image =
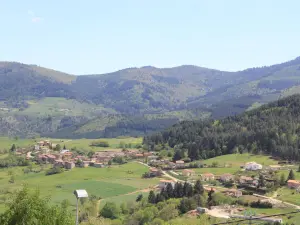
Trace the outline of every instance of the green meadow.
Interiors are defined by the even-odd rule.
[[[120,196],[120,200],[130,198],[130,193],[137,195],[138,192],[158,184],[159,179],[142,179],[141,177],[144,172],[148,171],[148,168],[138,163],[133,162],[125,164],[113,166],[109,168],[96,168],[92,167],[84,168],[75,168],[69,171],[65,171],[64,173],[46,176],[44,171],[37,173],[24,174],[21,167],[17,167],[8,169],[0,169],[0,210],[4,208],[3,204],[9,193],[14,190],[21,188],[22,185],[26,184],[31,188],[38,188],[43,196],[50,196],[53,203],[59,203],[65,199],[69,200],[72,205],[75,205],[75,198],[72,192],[76,189],[86,189],[90,195],[94,195],[101,198],[103,202],[107,198],[112,198],[116,200],[118,196]],[[10,184],[9,180],[12,172],[16,182]]]
[[[26,147],[34,145],[37,142],[41,140],[49,140],[54,143],[59,144],[63,147],[65,145],[68,149],[75,148],[85,150],[97,151],[106,150],[112,150],[112,149],[116,150],[120,147],[120,143],[127,144],[131,144],[132,147],[134,147],[138,144],[142,144],[142,138],[126,137],[112,138],[90,139],[55,139],[45,138],[27,139],[0,137],[0,150],[7,149],[8,149],[14,144],[18,147]],[[106,148],[102,147],[98,147],[90,146],[93,141],[104,141],[108,143],[109,147]]]

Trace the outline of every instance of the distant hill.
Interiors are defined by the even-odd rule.
[[[120,123],[124,124],[131,120],[126,118],[144,118],[146,124],[152,123],[156,124],[156,118],[160,122],[162,118],[167,121],[190,120],[209,117],[218,118],[243,112],[243,111],[297,92],[300,79],[300,57],[288,62],[267,67],[249,69],[236,72],[228,72],[188,65],[171,68],[157,68],[149,66],[138,68],[130,68],[107,74],[76,76],[33,65],[29,65],[13,62],[0,62],[0,113],[2,117],[0,121],[0,135],[8,135],[7,130],[10,130],[9,135],[26,135],[49,134],[62,136],[66,128],[73,131],[65,135],[84,136],[91,133],[102,136],[106,127],[119,127]],[[64,99],[70,103],[70,108],[66,111],[52,104],[51,108],[59,108],[62,112],[58,118],[54,110],[46,110],[48,114],[39,115],[31,114],[31,106],[30,101],[42,102],[46,98],[59,98]],[[85,106],[81,108],[80,119],[72,113],[72,101]],[[129,129],[121,133],[129,133],[143,134],[152,129],[145,128],[140,132],[134,132]],[[85,129],[92,126],[94,120],[98,124],[107,124],[103,129],[103,125],[92,129]],[[105,122],[107,115],[115,115],[116,120]],[[30,125],[28,129],[20,131],[20,125],[25,123]],[[52,125],[40,121],[48,121],[51,116]],[[92,112],[94,107],[102,109]],[[61,125],[61,121],[69,120],[68,122]],[[20,112],[27,111],[26,117]]]
[[[167,145],[176,149],[177,161],[186,153],[191,160],[195,160],[204,159],[226,154],[250,152],[255,154],[260,153],[271,155],[285,159],[300,161],[300,95],[293,95],[265,105],[236,116],[227,117],[220,120],[196,121],[185,121],[174,125],[164,131],[148,136],[144,137],[144,144],[148,146],[149,150],[158,150]]]

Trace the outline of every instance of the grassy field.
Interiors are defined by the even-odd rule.
[[[129,195],[125,197],[125,194],[136,192],[136,194],[141,190],[146,189],[159,183],[159,179],[142,179],[141,177],[144,172],[148,171],[148,168],[140,164],[132,162],[130,163],[118,166],[114,166],[110,168],[95,168],[91,167],[87,168],[75,168],[71,171],[67,171],[61,174],[45,176],[45,172],[25,174],[22,172],[22,168],[18,167],[11,169],[0,169],[0,199],[7,197],[6,193],[20,188],[23,184],[27,184],[32,188],[38,188],[43,196],[47,196],[50,195],[53,203],[60,203],[63,199],[68,199],[72,205],[75,205],[75,198],[73,195],[73,190],[83,188],[87,190],[90,195],[95,195],[104,199],[118,196],[122,196],[120,200],[133,197]],[[12,171],[14,173],[15,183],[11,184],[9,180],[11,176],[8,171]],[[3,209],[3,204],[0,208],[0,210]]]
[[[51,142],[60,144],[61,146],[65,145],[69,149],[76,147],[78,149],[92,150],[95,151],[107,149],[115,149],[119,148],[119,145],[121,142],[125,144],[130,144],[134,147],[137,144],[141,144],[142,142],[142,138],[124,137],[126,138],[117,138],[89,139],[51,139],[47,138],[27,139],[17,139],[5,137],[0,137],[0,150],[4,149],[8,149],[14,144],[19,147],[23,147],[32,146],[37,141],[44,140],[46,139],[51,141]],[[90,144],[94,141],[100,141],[98,140],[105,141],[109,144],[108,148],[90,146]]]
[[[241,170],[240,166],[246,164],[244,163],[254,161],[261,164],[265,166],[270,165],[275,165],[279,164],[275,160],[271,159],[267,156],[262,155],[242,154],[229,154],[227,155],[219,156],[217,157],[201,161],[199,161],[203,164],[210,165],[213,163],[217,163],[218,167],[212,168],[211,167],[207,168],[199,168],[193,169],[196,173],[197,176],[204,173],[212,173],[216,175],[220,175],[225,173],[229,173],[233,174]],[[177,171],[180,172],[180,170]]]

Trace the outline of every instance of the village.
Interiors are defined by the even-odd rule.
[[[132,161],[137,162],[148,167],[148,171],[141,177],[144,179],[159,178],[158,182],[155,188],[156,191],[165,190],[170,183],[174,189],[177,182],[183,183],[187,182],[193,185],[200,179],[206,192],[213,191],[237,200],[241,198],[241,204],[244,204],[245,200],[249,198],[264,204],[265,203],[271,207],[293,207],[298,209],[299,206],[283,202],[274,198],[268,197],[268,192],[273,191],[280,187],[285,187],[300,193],[300,180],[285,178],[282,182],[275,176],[281,171],[291,171],[290,165],[275,164],[273,165],[263,165],[253,161],[239,163],[238,167],[231,169],[231,166],[225,163],[221,165],[214,162],[210,164],[202,163],[201,161],[189,162],[182,160],[173,160],[169,157],[162,157],[156,152],[146,152],[141,149],[129,148],[112,149],[108,148],[82,155],[75,151],[66,149],[65,145],[60,149],[57,148],[58,143],[53,143],[48,140],[37,141],[30,149],[17,149],[15,154],[24,156],[28,159],[40,165],[46,165],[67,170],[71,170],[76,167],[83,168],[89,167],[100,168],[110,167],[116,164],[120,165]],[[232,205],[225,205],[223,206],[215,206],[205,212],[212,216],[225,218],[234,217],[238,217],[244,208]]]

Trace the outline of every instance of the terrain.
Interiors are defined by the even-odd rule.
[[[250,152],[255,154],[262,153],[278,157],[282,159],[300,161],[300,156],[299,152],[300,144],[299,134],[300,118],[300,95],[293,95],[270,103],[244,113],[218,120],[198,121],[185,121],[175,125],[164,131],[148,136],[144,137],[144,144],[147,145],[149,150],[155,149],[158,150],[168,146],[177,150],[176,157],[176,161],[186,156],[191,160],[205,159],[217,156],[239,152],[239,153]]]
[[[179,121],[208,118],[218,118],[239,113],[279,98],[298,93],[300,73],[300,57],[284,63],[266,67],[249,69],[235,72],[228,72],[188,65],[171,68],[157,68],[149,66],[138,68],[130,68],[107,74],[77,76],[64,73],[34,65],[29,65],[13,62],[0,62],[0,135],[33,137],[38,135],[62,138],[84,138],[113,137],[125,135],[140,136],[163,129]]]

